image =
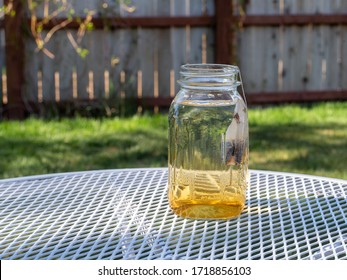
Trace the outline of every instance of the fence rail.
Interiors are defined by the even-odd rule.
[[[2,71],[0,86],[2,93],[2,110],[9,118],[23,118],[27,113],[41,111],[45,106],[70,107],[118,104],[119,112],[128,99],[135,103],[139,111],[147,107],[158,109],[169,105],[177,90],[176,82],[178,78],[180,65],[186,63],[234,63],[240,66],[244,81],[247,98],[250,104],[328,100],[347,100],[347,44],[347,2],[335,0],[323,2],[319,1],[280,0],[276,1],[258,0],[240,2],[228,0],[201,0],[139,1],[132,1],[136,9],[134,13],[123,12],[119,7],[119,16],[102,16],[93,18],[94,30],[84,37],[81,45],[90,51],[86,60],[79,57],[69,42],[65,31],[58,31],[47,45],[56,58],[50,59],[41,52],[35,52],[36,46],[32,38],[24,36],[21,31],[22,22],[29,21],[24,16],[20,0],[15,0],[18,17],[6,17],[0,21],[0,34],[5,33],[6,55],[0,54],[0,68],[5,68],[1,63],[6,58],[6,71]],[[83,7],[98,8],[96,0],[81,1],[75,0],[77,15],[82,16]],[[65,14],[45,24],[43,34],[67,19]],[[78,22],[74,21],[66,26],[71,36],[76,36]],[[42,10],[37,16],[43,16]]]

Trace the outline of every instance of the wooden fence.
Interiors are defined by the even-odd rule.
[[[249,98],[255,102],[294,101],[340,99],[347,99],[347,1],[334,0],[328,1],[302,0],[253,1],[247,1],[246,14],[243,20],[243,26],[236,31],[236,56],[244,75],[244,82]],[[240,6],[235,12],[242,10]]]
[[[246,1],[214,0],[132,0],[135,11],[131,12],[121,8],[122,1],[71,0],[78,15],[82,17],[84,8],[97,11],[93,19],[95,29],[83,38],[82,46],[90,51],[85,60],[78,55],[68,40],[66,31],[58,31],[46,47],[56,56],[53,60],[40,52],[35,52],[36,46],[32,38],[24,35],[20,26],[28,19],[9,16],[0,21],[0,39],[0,66],[2,70],[0,108],[9,118],[22,118],[25,114],[38,111],[51,104],[59,106],[75,106],[100,103],[105,104],[118,104],[120,109],[126,100],[134,101],[139,111],[149,106],[158,111],[160,107],[167,107],[176,93],[180,65],[187,63],[234,63],[240,66],[249,103],[255,104],[294,101],[343,100],[347,98],[347,1],[338,0],[326,1],[300,0],[252,0]],[[66,15],[60,15],[57,19],[46,24],[44,32],[66,19]],[[67,25],[72,36],[76,36],[76,21]],[[37,16],[43,17],[43,9]],[[19,6],[17,16],[23,9]],[[7,52],[4,56],[4,42]]]

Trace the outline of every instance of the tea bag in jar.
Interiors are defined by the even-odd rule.
[[[234,113],[231,124],[229,126],[226,132],[226,145],[225,143],[226,152],[225,163],[228,165],[238,165],[242,164],[246,155],[248,142],[248,122],[247,109],[245,104],[242,99],[239,99],[236,104]]]

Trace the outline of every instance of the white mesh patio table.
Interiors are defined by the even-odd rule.
[[[0,259],[7,259],[347,259],[347,181],[327,178],[287,173],[258,171],[250,170],[251,185],[248,191],[247,205],[239,218],[226,221],[185,219],[178,217],[170,211],[166,197],[167,179],[167,169],[160,168],[150,169],[123,169],[56,174],[0,180]]]

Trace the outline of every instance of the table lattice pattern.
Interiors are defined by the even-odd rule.
[[[132,169],[56,174],[4,180],[0,180],[0,259],[7,259],[347,259],[347,181],[295,174],[257,171],[250,171],[251,186],[248,192],[247,204],[240,218],[227,221],[182,219],[174,215],[169,208],[166,196],[167,180],[167,169]]]

